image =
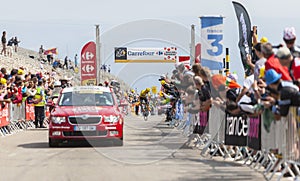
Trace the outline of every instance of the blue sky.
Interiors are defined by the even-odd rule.
[[[189,28],[192,23],[196,25],[197,34],[200,34],[200,25],[198,17],[204,15],[221,15],[225,16],[224,25],[224,46],[230,48],[230,55],[232,62],[231,70],[238,72],[239,76],[243,76],[237,44],[238,42],[237,27],[238,27],[234,10],[231,1],[227,0],[194,0],[184,1],[158,0],[146,1],[138,0],[116,1],[92,0],[79,1],[69,0],[53,0],[49,1],[39,0],[28,0],[24,1],[3,1],[1,4],[0,19],[0,30],[6,30],[8,34],[8,38],[12,36],[18,36],[21,41],[20,45],[26,48],[37,50],[41,44],[46,48],[55,47],[59,48],[59,57],[62,58],[67,55],[73,59],[75,53],[79,53],[83,45],[89,41],[94,40],[95,36],[94,24],[100,24],[101,33],[104,33],[117,26],[126,23],[137,20],[148,19],[158,19],[170,21],[178,23]],[[241,0],[237,2],[243,3],[251,17],[252,25],[257,25],[259,35],[268,37],[271,43],[277,44],[282,42],[282,32],[285,27],[290,26],[294,26],[300,35],[300,14],[298,1],[294,0],[277,1],[269,0]]]

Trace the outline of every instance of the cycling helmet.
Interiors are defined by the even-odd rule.
[[[146,91],[149,92],[150,92],[150,88],[146,88]]]
[[[165,80],[162,80],[161,83],[161,85],[165,85],[166,84]]]

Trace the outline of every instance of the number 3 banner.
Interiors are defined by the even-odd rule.
[[[201,43],[202,47],[201,62],[202,66],[206,66],[212,70],[219,70],[223,69],[223,17],[207,16],[202,16],[201,18],[200,16],[201,24]]]

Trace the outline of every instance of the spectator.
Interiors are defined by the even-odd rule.
[[[55,70],[58,66],[58,62],[59,61],[55,60],[52,65],[52,66]]]
[[[270,96],[266,97],[266,101],[264,103],[265,107],[269,107],[272,106],[272,112],[281,116],[287,116],[289,110],[289,106],[300,106],[300,99],[299,88],[292,83],[290,82],[284,81],[281,79],[282,75],[277,73],[274,69],[268,69],[270,70],[266,71],[265,77],[266,83],[271,91],[273,92]]]
[[[18,50],[18,46],[20,45],[18,45],[20,42],[16,36],[13,40],[13,43],[15,48],[15,52],[19,51]]]
[[[6,35],[6,31],[3,31],[2,37],[1,40],[2,44],[2,48],[1,55],[4,54],[5,57],[6,55],[6,46],[7,42]]]
[[[72,64],[71,60],[69,60],[69,69],[74,71],[74,66]]]
[[[197,77],[194,77],[195,88],[196,88],[198,96],[200,103],[200,110],[203,111],[208,111],[211,106],[212,102],[210,90],[208,86],[203,81],[200,76],[195,76]]]
[[[287,47],[290,51],[294,58],[295,57],[300,57],[300,49],[299,47],[295,45],[296,36],[296,32],[294,27],[288,27],[284,29],[283,35],[283,39]]]
[[[282,47],[280,48],[279,48],[276,54],[276,56],[279,60],[282,66],[286,67],[289,69],[289,73],[291,77],[295,84],[300,85],[299,83],[300,79],[300,58],[298,57],[293,57],[290,51],[287,47]]]
[[[251,75],[245,78],[242,90],[240,94],[239,93],[237,100],[236,98],[236,102],[239,102],[244,95],[248,94],[249,95],[253,95],[254,93],[254,89],[253,91],[252,86],[254,82],[254,76],[252,68],[251,71],[252,74]]]
[[[75,67],[77,68],[78,66],[78,55],[76,54],[74,58]]]
[[[195,75],[196,76],[200,76],[200,71],[202,68],[201,64],[197,63],[192,66],[192,70]]]
[[[7,55],[10,57],[12,57],[13,51],[13,46],[12,48],[14,39],[13,37],[8,41],[7,46]]]
[[[38,128],[38,124],[40,128],[45,128],[43,124],[43,123],[45,116],[45,92],[42,80],[39,80],[37,85],[36,92],[36,93],[33,100],[34,105],[35,119],[35,123],[34,123],[36,128]]]
[[[257,80],[258,80],[259,75],[260,73],[260,69],[263,67],[265,67],[266,58],[264,56],[261,50],[261,45],[262,45],[261,43],[257,43],[254,47],[254,49],[255,53],[258,58],[258,61],[256,61],[254,69],[254,79]]]
[[[274,53],[272,49],[272,45],[269,43],[263,43],[261,49],[263,54],[266,59],[265,66],[265,70],[273,69],[278,73],[282,74],[282,79],[287,81],[291,81],[293,79],[290,76],[287,68],[282,66],[279,61],[278,58],[276,58]]]
[[[62,68],[64,69],[65,66],[67,70],[68,68],[68,56],[66,56],[64,60],[64,64]]]
[[[107,67],[104,63],[103,68],[104,72],[106,72],[107,68]]]
[[[43,47],[43,45],[41,45],[41,47],[39,49],[39,61],[42,61],[44,52],[45,51]]]
[[[108,73],[112,72],[111,71],[110,65],[108,65]]]
[[[51,54],[48,54],[46,57],[49,64],[51,64]]]

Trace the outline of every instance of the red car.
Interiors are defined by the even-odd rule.
[[[56,104],[50,114],[49,135],[49,146],[52,147],[57,146],[63,142],[82,140],[101,141],[109,141],[118,146],[123,146],[123,116],[120,110],[114,93],[112,89],[106,87],[94,86],[80,86],[76,87],[66,88],[62,90]]]

